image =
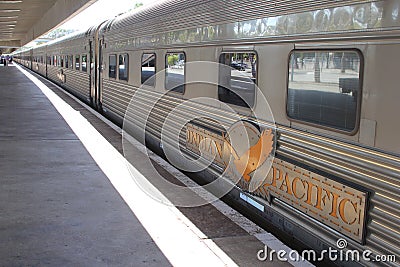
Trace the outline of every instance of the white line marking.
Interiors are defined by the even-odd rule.
[[[135,175],[135,179],[139,179],[143,182],[147,181],[145,177],[132,166],[128,169],[129,164],[121,154],[76,110],[71,107],[34,76],[18,66],[16,67],[31,80],[43,93],[55,107],[81,141],[89,153],[134,213],[138,219],[173,266],[238,266],[211,240],[203,241],[207,237],[195,226],[175,207],[171,205],[164,205],[150,197],[142,191],[132,179],[131,174]],[[159,222],[162,217],[162,223]]]
[[[205,200],[209,200],[212,205],[219,211],[251,235],[255,236],[259,240],[270,248],[277,251],[280,250],[285,250],[287,254],[292,250],[272,234],[263,229],[220,200],[215,201],[215,197],[211,193],[200,187],[191,179],[156,154],[146,148],[146,147],[124,131],[124,137],[141,152],[148,156],[159,165]],[[83,106],[90,112],[120,134],[122,134],[122,129],[100,114],[82,101],[63,89],[55,85],[64,93],[76,101]],[[299,262],[288,259],[291,264],[296,267],[316,267],[311,263],[305,260]],[[201,231],[194,226],[200,233]],[[187,221],[188,219],[184,216]]]

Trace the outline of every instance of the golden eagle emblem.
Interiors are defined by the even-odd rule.
[[[271,129],[262,131],[260,138],[255,145],[250,147],[245,153],[239,156],[235,150],[229,142],[226,143],[230,149],[231,154],[234,158],[234,163],[239,173],[241,173],[245,181],[249,182],[251,178],[250,174],[260,167],[267,159],[273,149],[273,142],[274,144],[273,138],[274,136]]]

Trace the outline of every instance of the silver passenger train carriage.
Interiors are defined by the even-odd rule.
[[[165,129],[167,141],[178,131],[181,151],[190,159],[200,156],[199,146],[213,145],[208,151],[214,162],[199,175],[206,181],[210,181],[228,169],[225,152],[232,156],[232,145],[225,138],[239,117],[245,130],[252,138],[250,147],[238,148],[254,166],[241,162],[238,154],[234,162],[237,169],[241,166],[243,171],[231,193],[240,203],[249,197],[259,204],[256,208],[248,204],[250,210],[290,237],[301,241],[308,247],[320,251],[329,247],[336,248],[339,237],[347,241],[345,250],[371,251],[372,262],[360,257],[359,261],[337,261],[339,265],[398,266],[394,261],[378,262],[382,255],[400,256],[400,121],[397,116],[400,97],[399,83],[400,45],[400,2],[396,0],[329,0],[275,1],[171,0],[116,17],[81,33],[28,50],[14,53],[15,61],[46,77],[79,97],[118,123],[129,122],[134,125],[142,125],[141,112],[152,107],[146,126],[146,139],[151,147],[162,153],[160,132],[167,115],[184,102],[183,108],[170,120],[177,128],[188,114],[199,117],[180,128]],[[190,62],[219,62],[219,67],[203,68],[201,72],[219,83],[194,82],[199,69]],[[261,157],[270,158],[271,153],[275,153],[268,173],[259,172],[257,188],[251,188],[255,170],[263,166]],[[146,93],[141,93],[132,114],[125,116],[132,97],[140,89]],[[264,96],[274,117],[254,116],[265,108]],[[258,147],[261,139],[275,143],[272,150],[266,151]],[[200,97],[219,100],[211,104],[191,100]]]

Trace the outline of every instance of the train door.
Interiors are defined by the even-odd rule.
[[[95,81],[94,77],[95,69],[94,59],[93,46],[92,40],[90,40],[89,43],[89,84],[90,92],[89,90],[90,98],[90,103],[93,105],[95,101]]]
[[[102,81],[103,61],[103,53],[102,49],[103,45],[103,41],[98,39],[98,43],[96,53],[96,68],[97,66],[95,73],[95,105],[98,110],[101,111],[101,93]]]
[[[33,70],[33,49],[30,49],[29,52],[29,69]]]
[[[108,21],[105,21],[102,23],[96,28],[94,36],[94,47],[93,45],[94,58],[93,83],[92,81],[93,89],[93,104],[95,108],[101,112],[102,110],[101,88],[102,84],[103,59],[103,49],[104,39],[100,39],[100,33],[102,26]]]
[[[44,57],[45,63],[44,61],[45,67],[45,77],[48,77],[48,71],[49,57],[47,53],[45,53],[45,59]]]

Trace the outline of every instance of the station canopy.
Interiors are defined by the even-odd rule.
[[[70,19],[98,0],[11,0],[0,0],[0,53],[9,53],[48,32]]]

